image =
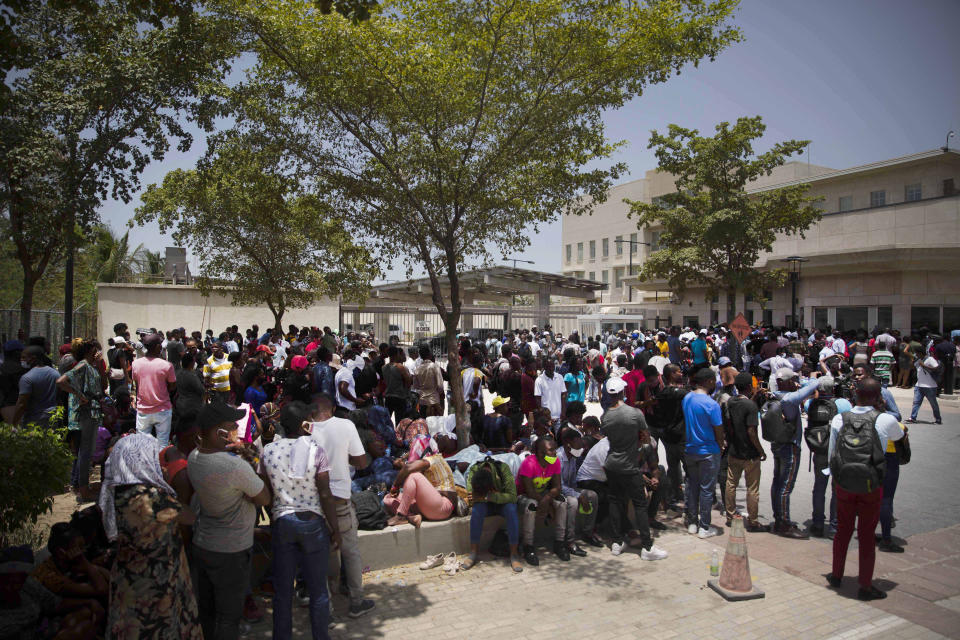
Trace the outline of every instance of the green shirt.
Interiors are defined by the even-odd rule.
[[[501,504],[516,503],[517,499],[516,483],[508,465],[504,463],[492,460],[483,460],[471,466],[466,477],[466,490],[472,493],[472,479],[477,470],[482,467],[490,468],[493,473],[493,488],[485,497],[485,501],[494,504]]]

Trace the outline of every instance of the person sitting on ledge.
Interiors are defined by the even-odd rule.
[[[407,523],[419,528],[423,518],[438,521],[449,518],[457,502],[457,495],[452,471],[444,459],[443,453],[451,452],[456,450],[456,441],[452,438],[438,433],[426,446],[420,447],[415,443],[408,461],[399,471],[396,479],[383,501],[385,508],[394,515],[388,520],[388,527]]]

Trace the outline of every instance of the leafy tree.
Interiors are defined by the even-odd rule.
[[[119,282],[130,282],[144,272],[146,257],[142,243],[131,250],[129,240],[129,231],[125,232],[122,236],[114,232],[109,226],[100,224],[95,230],[93,240],[91,244],[98,261],[96,270],[97,274],[96,281],[108,283]]]
[[[740,117],[732,127],[728,122],[718,123],[714,137],[700,136],[698,131],[670,125],[667,136],[653,131],[648,148],[655,148],[659,169],[676,176],[676,192],[661,197],[662,203],[652,204],[627,200],[641,230],[653,226],[662,226],[661,249],[652,253],[644,263],[639,277],[645,279],[664,278],[680,293],[692,285],[705,287],[708,300],[722,290],[728,294],[728,319],[732,320],[736,312],[735,298],[738,291],[761,298],[763,290],[781,286],[786,275],[782,269],[762,270],[755,267],[762,253],[770,252],[778,234],[803,234],[822,214],[813,203],[818,200],[807,196],[808,185],[804,184],[748,194],[750,183],[762,175],[768,175],[789,157],[802,152],[810,142],[793,140],[777,143],[766,153],[754,154],[754,142],[766,131],[761,117]]]
[[[176,170],[168,173],[161,186],[150,185],[142,196],[143,205],[137,211],[135,222],[142,225],[157,222],[161,233],[173,229],[173,236],[180,246],[188,247],[200,258],[198,286],[203,292],[221,291],[232,296],[233,304],[259,305],[265,302],[275,319],[275,327],[282,331],[282,317],[288,308],[307,307],[320,296],[342,297],[355,300],[365,300],[371,281],[381,273],[367,250],[353,243],[350,234],[344,230],[344,221],[325,200],[305,190],[297,172],[284,161],[285,152],[250,135],[240,136],[231,131],[214,141],[212,151],[196,170]]]
[[[487,263],[495,256],[522,250],[538,227],[564,212],[584,214],[601,201],[623,165],[585,170],[585,165],[608,157],[617,145],[606,139],[601,115],[640,94],[647,85],[662,82],[685,64],[711,57],[740,36],[727,22],[737,0],[634,3],[574,0],[389,0],[366,22],[354,28],[338,15],[325,16],[303,2],[287,0],[268,5],[245,0],[223,0],[250,30],[259,62],[255,72],[270,106],[262,111],[287,121],[288,148],[311,164],[314,178],[323,184],[326,194],[352,209],[347,219],[358,238],[371,244],[384,261],[402,260],[409,271],[424,269],[432,285],[432,301],[443,319],[451,363],[457,362],[456,330],[461,316],[462,294],[459,277],[468,264]],[[450,376],[461,443],[469,439],[459,376]]]
[[[66,257],[67,305],[72,307],[73,249],[96,222],[98,205],[109,196],[128,202],[139,187],[138,177],[150,160],[161,159],[174,139],[184,151],[193,139],[178,117],[186,113],[208,131],[220,109],[214,90],[227,73],[237,40],[229,20],[192,9],[191,3],[156,0],[150,3],[101,0],[97,2],[25,2],[15,21],[16,69],[0,102],[0,230],[12,238],[13,251],[22,268],[21,325],[28,326],[35,286],[49,266]]]

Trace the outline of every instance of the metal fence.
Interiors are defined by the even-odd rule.
[[[35,310],[31,312],[29,333],[23,338],[40,335],[45,336],[53,347],[64,343],[64,310]],[[4,342],[18,337],[21,313],[19,309],[0,309],[0,339]],[[97,337],[97,316],[95,312],[75,311],[73,317],[74,336]]]

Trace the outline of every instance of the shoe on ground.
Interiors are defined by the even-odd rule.
[[[809,539],[810,535],[806,532],[799,529],[796,525],[789,523],[783,523],[777,528],[776,533],[781,536],[792,539],[803,540]]]
[[[511,567],[514,572],[519,573],[523,571],[522,559],[518,556],[511,556],[510,561]]]
[[[595,547],[603,547],[604,545],[603,541],[599,537],[596,533],[582,537],[582,540],[589,545]]]
[[[769,532],[770,530],[769,525],[761,524],[758,522],[750,523],[749,521],[745,526],[745,530],[752,533]]]
[[[533,546],[531,545],[526,545],[524,552],[524,559],[529,565],[534,566],[539,566],[539,559]]]
[[[583,557],[587,557],[587,552],[577,544],[573,542],[567,544],[567,550],[571,556]]]
[[[884,592],[871,585],[868,589],[860,588],[858,591],[858,599],[865,601],[869,601],[883,599],[887,597],[886,591]]]
[[[654,561],[666,559],[669,553],[653,544],[649,549],[645,549],[641,551],[641,559],[647,561]]]
[[[553,550],[556,556],[562,561],[570,561],[570,553],[565,543],[561,541],[555,541]]]
[[[426,560],[418,566],[420,570],[428,570],[434,568],[443,564],[444,560],[444,554],[440,553],[433,555],[428,555]]]
[[[355,603],[351,603],[348,613],[349,617],[354,618],[358,618],[363,616],[372,611],[376,606],[374,601],[370,599],[365,599]]]
[[[891,540],[881,540],[876,544],[876,548],[880,551],[890,553],[904,553],[904,548]]]
[[[309,593],[306,587],[298,587],[295,593],[295,597],[297,604],[301,607],[305,607],[309,605],[310,601]]]
[[[620,543],[614,542],[611,546],[611,554],[615,556],[621,555],[625,546],[624,543]]]
[[[904,423],[909,424],[916,424],[917,422],[917,420],[913,418],[909,418],[905,420],[904,419]]]
[[[811,525],[809,529],[809,536],[816,537],[820,538],[824,537],[824,525]]]
[[[705,539],[717,536],[719,532],[716,527],[712,526],[705,528],[700,528],[697,533],[697,537],[701,539]]]
[[[694,535],[698,534],[698,525],[692,523],[687,526],[687,530],[689,534]]]
[[[937,425],[942,425],[942,420],[937,420],[932,424]]]
[[[835,588],[837,589],[841,587],[842,583],[842,578],[836,577],[831,573],[827,575],[828,584],[831,588]]]
[[[664,524],[652,518],[649,522],[649,528],[653,530],[666,530],[668,527]]]
[[[451,552],[444,557],[442,570],[449,575],[455,575],[460,567],[459,561],[455,552]]]

